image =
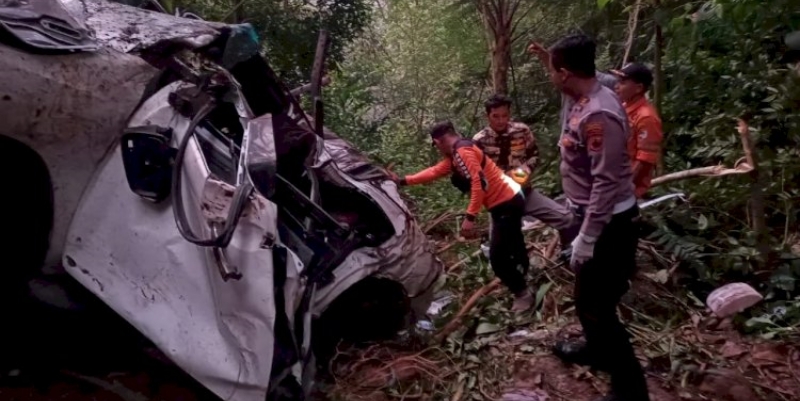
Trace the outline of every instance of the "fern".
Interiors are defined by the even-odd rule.
[[[707,277],[708,267],[704,260],[704,253],[705,247],[702,239],[689,236],[680,235],[671,230],[665,225],[660,225],[648,238],[664,251],[674,256],[676,260],[695,271],[699,277],[703,278]]]

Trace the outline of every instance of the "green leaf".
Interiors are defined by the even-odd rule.
[[[604,9],[605,7],[611,0],[597,0],[597,4],[599,9]]]
[[[768,317],[762,316],[758,316],[756,317],[750,318],[750,319],[746,321],[745,325],[748,327],[754,327],[760,325],[767,325],[771,326],[775,324]]]
[[[493,333],[503,330],[501,326],[490,323],[488,323],[484,322],[479,324],[476,330],[476,335],[481,335]]]
[[[548,282],[540,287],[537,292],[535,301],[534,310],[538,309],[539,305],[540,306],[543,299],[546,295],[552,285],[552,282]]]

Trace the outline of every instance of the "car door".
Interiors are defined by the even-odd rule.
[[[272,239],[277,238],[277,211],[275,205],[257,196],[247,203],[229,243],[221,250],[188,242],[176,224],[174,192],[163,198],[152,196],[165,186],[157,183],[158,174],[149,169],[148,192],[131,181],[122,157],[141,135],[123,138],[105,158],[83,197],[70,227],[63,259],[68,272],[160,348],[173,362],[223,399],[245,401],[263,401],[267,394],[274,350],[276,305],[273,275],[274,259]],[[211,237],[209,222],[226,216],[226,207],[230,207],[230,193],[240,182],[238,156],[243,126],[249,117],[240,97],[229,104],[217,105],[195,125],[193,136],[187,140],[181,170],[181,201],[190,230],[200,236]],[[175,100],[185,84],[178,82],[166,86],[142,104],[129,121],[127,133],[168,137],[165,148],[173,148],[183,141],[192,123],[191,118],[181,114]],[[291,255],[280,258],[287,265],[295,262]],[[238,274],[225,276],[224,267]]]

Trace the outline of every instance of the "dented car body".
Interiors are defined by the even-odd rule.
[[[221,398],[236,400],[295,399],[307,391],[313,375],[312,326],[340,296],[368,278],[396,282],[413,315],[425,310],[442,267],[389,177],[344,140],[326,130],[320,132],[260,56],[257,38],[249,25],[228,25],[178,17],[102,0],[52,1],[59,14],[31,8],[26,2],[0,3],[4,34],[0,39],[0,98],[4,123],[0,129],[0,141],[10,153],[1,155],[22,169],[39,162],[39,178],[50,187],[50,202],[36,202],[42,192],[24,191],[32,198],[4,199],[2,207],[21,208],[43,216],[39,225],[21,217],[10,222],[17,233],[4,238],[4,252],[24,252],[24,261],[16,267],[69,275],[155,344],[169,359]],[[44,187],[33,174],[19,185]],[[41,30],[43,18],[58,29]]]

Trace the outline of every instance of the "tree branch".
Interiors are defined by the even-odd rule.
[[[501,283],[499,279],[495,278],[491,282],[484,286],[474,293],[451,320],[440,332],[436,334],[435,338],[437,342],[440,342],[461,326],[464,316],[471,311],[481,298],[499,288]]]
[[[497,35],[496,24],[497,26],[497,19],[490,8],[488,4],[483,1],[479,1],[478,6],[479,12],[483,19],[484,23],[491,32],[494,37],[498,36]],[[490,38],[490,40],[494,38]]]
[[[312,85],[313,84],[309,83],[293,89],[289,92],[294,96],[297,97],[311,90]],[[326,86],[331,83],[331,78],[327,75],[322,78],[321,83],[322,86]]]
[[[511,28],[509,32],[509,34],[513,36],[517,29],[519,24],[534,8],[533,5],[524,11],[520,16],[516,18],[516,20]]]
[[[629,31],[625,50],[622,63],[622,68],[626,65],[633,45],[635,34],[636,29],[638,24],[638,15],[640,11],[641,4],[641,0],[637,0],[635,4],[634,9],[630,17],[628,27]]]
[[[506,28],[510,36],[513,33],[512,28],[512,21],[514,21],[516,13],[517,13],[519,8],[521,4],[521,0],[516,0],[511,7],[510,11],[508,15],[506,26]],[[516,20],[519,21],[519,19]],[[516,24],[513,25],[516,26]]]
[[[545,20],[544,16],[540,18],[528,28],[521,32],[515,36],[512,37],[511,42],[512,44],[526,35],[538,27],[539,24]]]

